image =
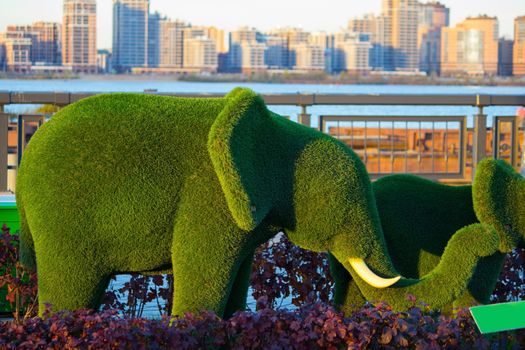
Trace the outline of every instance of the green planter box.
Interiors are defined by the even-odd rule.
[[[14,195],[0,195],[0,226],[3,226],[5,223],[10,229],[10,233],[15,233],[19,231],[20,227],[20,222],[19,215],[17,209]]]
[[[20,227],[20,221],[18,212],[16,207],[15,196],[13,195],[5,195],[1,194],[0,197],[0,226],[1,228],[5,223],[10,229],[11,234],[18,233]],[[9,313],[12,311],[9,303],[5,299],[7,291],[5,286],[4,288],[0,288],[0,313]],[[0,269],[7,268],[0,266]]]

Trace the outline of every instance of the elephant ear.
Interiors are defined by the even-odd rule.
[[[239,227],[244,230],[252,230],[262,221],[271,208],[272,202],[271,198],[270,181],[265,181],[264,174],[264,161],[261,155],[265,148],[258,142],[257,137],[263,127],[270,122],[269,113],[262,98],[250,90],[238,88],[227,94],[225,106],[216,119],[212,126],[208,136],[208,150],[214,168],[225,196],[227,204],[234,219]]]

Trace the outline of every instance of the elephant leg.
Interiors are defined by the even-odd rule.
[[[350,274],[345,268],[333,255],[329,254],[330,271],[335,283],[334,290],[334,306],[346,315],[350,314],[365,304],[366,300]]]
[[[253,232],[244,231],[239,228],[233,220],[226,203],[224,195],[214,173],[210,170],[201,169],[196,176],[190,176],[181,193],[181,196],[174,223],[174,232],[172,244],[172,261],[174,281],[173,316],[181,316],[186,312],[198,312],[204,310],[214,311],[219,317],[223,316],[235,279],[244,260],[255,249],[247,244],[248,238],[253,236]]]
[[[246,303],[247,295],[250,283],[250,279],[252,268],[253,258],[254,254],[253,252],[245,258],[238,271],[225,309],[224,316],[225,318],[229,318],[237,311],[242,311],[246,310]]]
[[[173,263],[174,291],[172,316],[182,316],[186,312],[199,312],[205,310],[213,311],[222,318],[235,280],[243,261],[240,250],[235,243],[230,244],[225,240],[216,239],[222,234],[221,230],[206,237],[198,239],[191,243],[197,245],[190,250],[190,243],[185,244],[180,242],[174,244],[172,255]],[[190,232],[176,231],[176,236],[196,234],[196,231]],[[230,230],[224,230],[230,234],[235,234]]]
[[[92,309],[98,309],[104,293],[108,285],[111,276],[110,272],[93,265],[86,264],[85,261],[69,259],[48,253],[45,256],[39,257],[37,252],[39,315],[42,315],[46,308],[46,304],[50,304],[53,311],[68,310],[73,310],[85,308]]]

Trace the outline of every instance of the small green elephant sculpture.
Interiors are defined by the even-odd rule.
[[[472,190],[474,210],[479,221],[487,225],[493,226],[496,230],[499,236],[500,244],[499,250],[505,254],[516,248],[525,248],[525,181],[523,177],[515,171],[513,167],[502,160],[488,159],[484,159],[478,164]]]
[[[500,243],[495,231],[476,226],[467,233],[475,232],[477,241],[466,249],[461,257],[462,278],[446,279],[446,271],[458,272],[457,257],[444,253],[435,275],[431,272],[421,279],[401,278],[389,254],[370,181],[364,165],[350,148],[329,136],[281,117],[269,111],[261,97],[247,89],[235,89],[224,98],[195,99],[133,94],[108,94],[85,99],[62,109],[34,135],[24,153],[17,181],[17,203],[21,218],[21,260],[26,265],[36,265],[39,282],[40,313],[45,302],[52,304],[54,309],[97,308],[111,275],[118,273],[163,271],[172,269],[174,277],[173,315],[206,309],[226,317],[245,306],[251,262],[257,246],[284,230],[292,242],[306,249],[330,252],[360,285],[371,284],[368,300],[414,293],[422,300],[434,300],[442,305],[452,302],[466,289],[473,271],[481,258],[496,253]]]
[[[483,230],[474,211],[472,186],[449,186],[412,175],[389,175],[373,182],[373,189],[388,250],[396,268],[404,277],[420,279],[430,273],[436,273],[445,252],[456,259],[457,264],[444,274],[447,280],[442,282],[453,286],[458,284],[453,280],[465,278],[464,258],[473,258],[468,252],[469,246],[486,243],[479,241],[477,234]],[[443,304],[438,300],[418,300],[434,307],[438,306],[443,310],[488,303],[495,286],[504,262],[505,254],[500,252],[479,259],[478,265],[469,265],[473,270],[466,290],[456,292],[457,298],[449,305]],[[346,269],[334,258],[330,257],[331,269],[335,279],[335,303],[347,312],[361,306],[373,292],[365,285],[356,283]],[[388,301],[399,307],[405,307],[413,301],[402,299],[402,290],[394,299]],[[464,239],[458,240],[459,235],[463,235]],[[385,296],[381,295],[381,300],[385,300]]]

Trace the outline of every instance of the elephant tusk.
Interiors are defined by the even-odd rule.
[[[373,272],[366,264],[363,259],[353,258],[349,258],[349,262],[352,267],[361,278],[370,285],[376,288],[385,288],[390,286],[400,280],[401,276],[390,278],[384,278],[380,277]]]

